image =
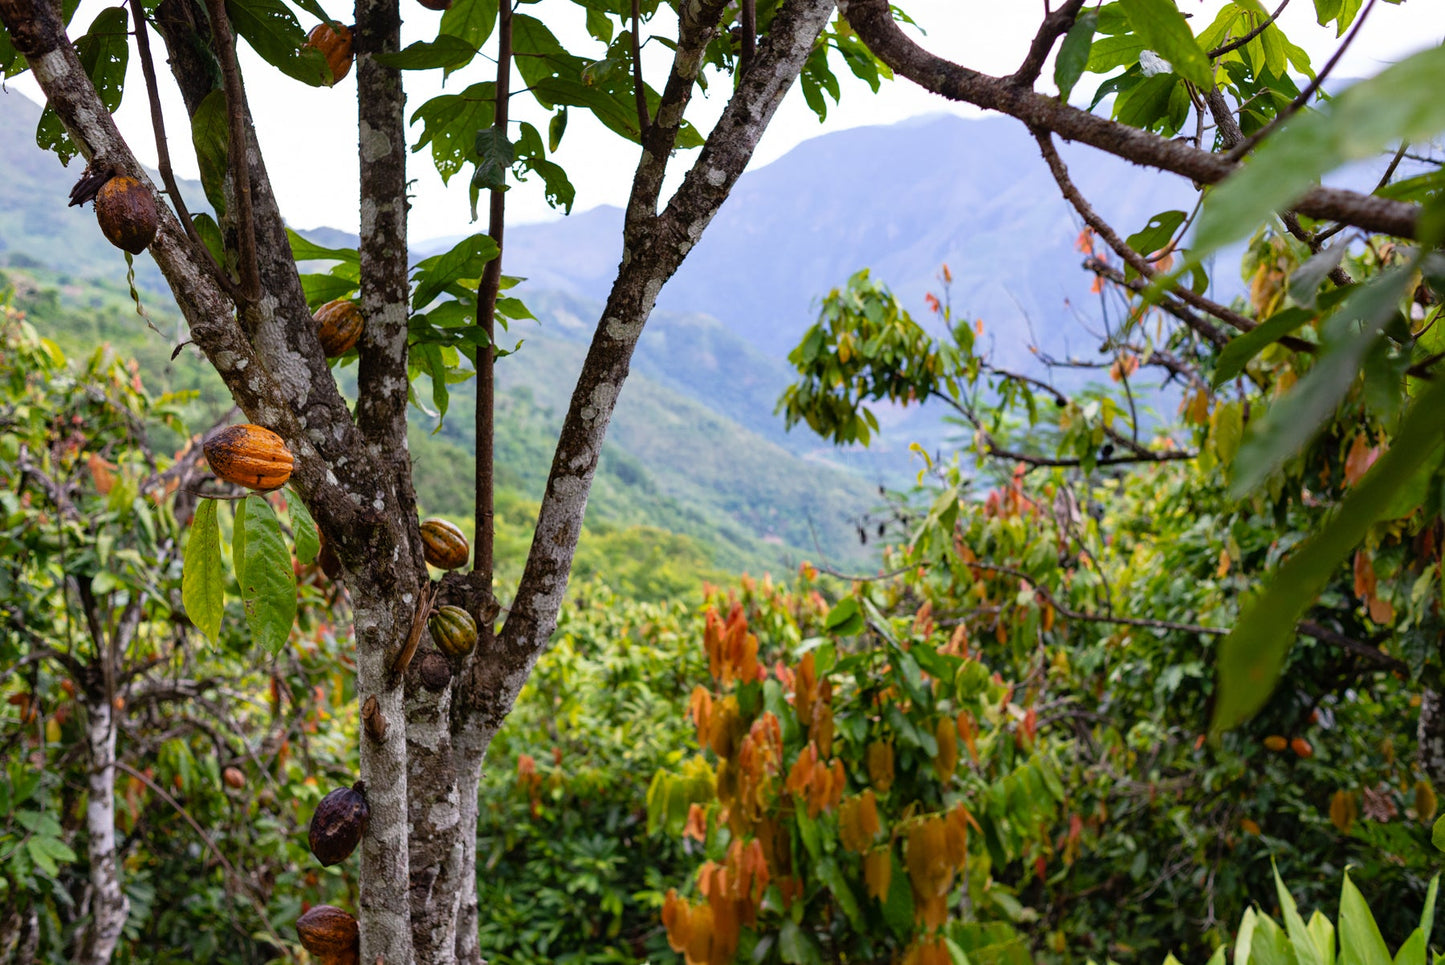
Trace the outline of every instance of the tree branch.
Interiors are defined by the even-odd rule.
[[[1023,64],[1008,80],[1014,84],[1026,88],[1032,88],[1039,76],[1045,62],[1057,39],[1071,29],[1086,0],[1068,0],[1059,9],[1047,14],[1031,44]]]
[[[1213,60],[1244,46],[1264,32],[1268,27],[1274,23],[1289,4],[1290,0],[1283,0],[1277,9],[1264,21],[1241,37],[1225,44],[1208,52],[1209,59]]]
[[[849,22],[876,56],[899,74],[944,97],[1013,116],[1027,124],[1134,162],[1183,176],[1203,184],[1217,184],[1237,169],[1237,165],[1219,155],[1088,113],[1000,78],[973,71],[928,53],[908,38],[894,22],[888,0],[844,0],[839,4]],[[1339,189],[1315,187],[1290,206],[1308,217],[1346,222],[1366,230],[1408,238],[1415,237],[1418,206]]]
[[[224,0],[207,0],[216,54],[220,62],[228,119],[228,158],[237,207],[236,218],[241,276],[240,291],[245,303],[242,308],[243,320],[247,309],[260,299],[261,291],[256,243],[255,223],[248,158],[247,117],[242,81],[236,59],[235,44]]]

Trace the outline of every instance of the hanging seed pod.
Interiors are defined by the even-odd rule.
[[[213,473],[221,479],[255,490],[266,491],[277,489],[289,480],[294,462],[292,455],[278,435],[262,427],[250,424],[242,424],[225,427],[211,434],[203,444],[204,454]]]
[[[351,30],[337,22],[322,22],[312,29],[308,35],[305,46],[320,51],[326,59],[331,72],[333,86],[349,74],[353,61],[353,39]]]
[[[347,912],[330,905],[315,905],[298,919],[296,925],[301,945],[324,965],[357,965],[359,958],[359,928],[357,920]]]
[[[466,610],[455,606],[445,605],[435,609],[428,622],[428,627],[437,646],[444,652],[454,657],[464,656],[474,650],[478,637],[478,628],[473,618]]]
[[[323,866],[335,865],[345,860],[354,850],[364,834],[369,816],[369,811],[364,794],[364,782],[358,782],[351,788],[343,788],[332,791],[320,802],[313,814],[309,829],[308,840],[312,852]]]
[[[113,244],[132,254],[140,254],[154,241],[158,226],[158,212],[155,200],[149,189],[137,179],[127,176],[118,176],[106,181],[95,194],[95,210],[98,222],[106,238]]]
[[[447,571],[465,566],[470,556],[469,544],[461,530],[454,524],[442,518],[431,517],[421,521],[420,530],[425,561],[431,565]]]
[[[318,308],[313,317],[317,327],[317,335],[326,356],[332,358],[343,355],[354,347],[364,327],[364,318],[358,306],[350,299],[335,299]]]

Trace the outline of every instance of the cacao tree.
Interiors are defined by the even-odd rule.
[[[1313,248],[1324,222],[1433,241],[1418,201],[1310,186],[1310,177],[1361,149],[1328,136],[1339,126],[1363,125],[1370,150],[1397,139],[1420,139],[1445,126],[1437,101],[1423,92],[1440,73],[1438,51],[1416,58],[1337,111],[1323,130],[1306,115],[1268,137],[1319,88],[1294,89],[1288,70],[1311,71],[1257,3],[1235,1],[1218,40],[1196,38],[1173,2],[1128,0],[1085,13],[1083,0],[1049,10],[1017,73],[991,78],[925,54],[904,35],[887,0],[851,0],[834,24],[832,0],[581,3],[575,11],[606,55],[591,61],[565,49],[544,21],[490,0],[461,0],[441,16],[435,40],[400,49],[398,0],[358,0],[351,30],[358,85],[361,241],[357,249],[321,249],[287,232],[265,168],[235,51],[239,36],[272,67],[305,84],[334,83],[343,71],[334,11],[298,0],[297,10],[334,28],[308,45],[294,11],[279,0],[173,0],[106,9],[74,44],[66,32],[71,10],[32,0],[0,0],[0,68],[30,71],[48,99],[39,137],[64,159],[79,152],[89,163],[75,196],[82,201],[124,178],[140,212],[122,240],[149,237],[147,200],[157,203],[151,252],[171,286],[195,344],[222,378],[249,422],[276,435],[294,462],[289,478],[301,518],[313,519],[354,602],[361,775],[370,813],[359,862],[360,957],[367,962],[479,961],[475,835],[478,783],[485,750],[554,629],[601,446],[637,341],[661,288],[691,250],[744,168],[782,97],[797,80],[821,114],[837,57],[872,84],[888,68],[945,95],[1017,116],[1034,129],[1049,160],[1055,134],[1203,183],[1228,182],[1201,218],[1190,265],[1282,205]],[[496,318],[523,317],[525,306],[501,296],[507,180],[535,175],[558,206],[570,207],[574,191],[548,152],[563,135],[567,110],[584,110],[640,148],[623,229],[623,255],[562,427],[525,567],[502,620],[492,581],[491,404]],[[470,572],[431,580],[416,512],[405,420],[423,372],[440,409],[448,378],[477,377],[476,547]],[[496,74],[424,104],[412,117],[444,178],[471,167],[473,197],[488,192],[488,230],[413,266],[407,262],[404,70],[467,71],[484,44],[494,44]],[[237,558],[249,620],[277,647],[295,607],[279,527],[263,499],[247,497]],[[214,215],[188,212],[170,171],[149,37],[161,37],[187,112]],[[115,125],[131,25],[151,104],[165,203]],[[1118,243],[1138,287],[1223,342],[1216,319],[1243,330],[1253,327]],[[354,403],[340,392],[312,311],[356,293],[365,324],[354,347],[358,380]],[[218,543],[210,522],[192,534],[200,572],[187,595],[193,621],[215,628]],[[433,603],[461,607],[479,627],[475,649],[442,655],[423,630]],[[1068,106],[1065,97],[1085,68],[1128,67],[1116,83],[1113,118]],[[694,91],[709,79],[733,86],[718,122],[704,135],[684,119]],[[648,86],[640,54],[645,26],[674,53],[661,90]],[[1215,124],[1217,150],[1173,138],[1189,116]],[[511,110],[522,93],[553,116],[548,140]],[[675,152],[701,149],[670,199],[661,194]],[[1360,5],[1320,3],[1320,20],[1349,26]],[[1060,98],[1034,90],[1055,45]],[[1394,112],[1374,114],[1379,88],[1404,85]],[[297,261],[330,261],[330,272],[302,277]],[[1350,341],[1343,368],[1360,358],[1361,343]],[[1075,200],[1060,164],[1060,187]],[[1256,164],[1241,162],[1259,144]]]

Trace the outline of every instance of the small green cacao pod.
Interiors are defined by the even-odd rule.
[[[470,556],[470,549],[467,539],[459,528],[448,520],[437,517],[430,517],[419,523],[424,558],[427,563],[440,569],[451,570],[465,566]]]
[[[465,609],[456,606],[444,605],[435,609],[429,619],[428,626],[434,641],[443,652],[455,657],[462,656],[471,652],[475,647],[478,637],[478,630],[475,620]]]

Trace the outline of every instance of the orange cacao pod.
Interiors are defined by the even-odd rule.
[[[336,299],[321,306],[313,315],[317,328],[317,334],[326,356],[330,358],[343,355],[354,347],[364,327],[364,319],[358,306],[349,299]]]
[[[241,424],[222,428],[211,434],[203,444],[204,453],[213,473],[224,480],[252,489],[266,491],[277,489],[288,481],[293,467],[293,457],[280,437],[270,430],[251,424]]]
[[[470,555],[469,545],[461,530],[451,522],[438,517],[431,517],[421,521],[420,530],[425,561],[431,565],[446,570],[456,569],[466,565]]]
[[[355,918],[348,913],[333,906],[323,904],[312,907],[298,919],[296,925],[299,939],[306,950],[328,965],[354,965],[359,959],[359,927]]]
[[[305,46],[319,51],[325,56],[332,76],[332,84],[338,83],[349,74],[353,62],[352,31],[338,22],[322,22],[310,31]]]
[[[1313,756],[1313,748],[1309,741],[1303,738],[1295,737],[1289,743],[1290,748],[1299,758],[1307,759]]]
[[[118,176],[110,179],[101,186],[95,197],[95,210],[98,222],[106,238],[113,244],[132,254],[140,254],[154,241],[158,224],[158,213],[155,200],[149,189],[137,179],[127,176]]]
[[[222,775],[224,782],[228,787],[238,790],[244,788],[246,782],[244,774],[239,768],[232,766],[228,766],[223,770]]]
[[[1275,752],[1281,752],[1285,750],[1288,745],[1287,740],[1281,735],[1270,735],[1265,737],[1263,742],[1265,747],[1269,750]]]
[[[429,618],[428,627],[437,646],[444,652],[452,656],[462,656],[472,651],[476,645],[478,634],[476,622],[468,612],[460,607],[446,605],[437,608]]]

